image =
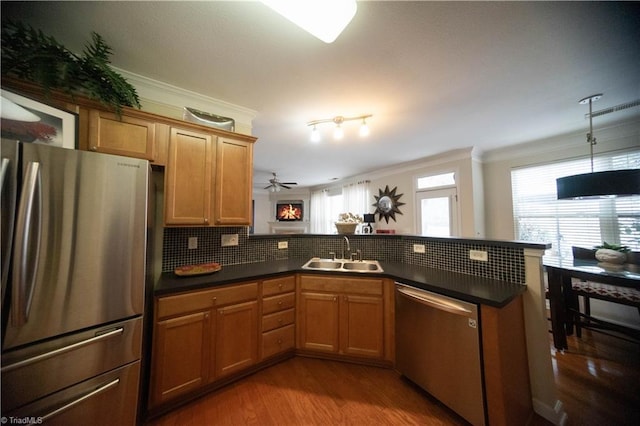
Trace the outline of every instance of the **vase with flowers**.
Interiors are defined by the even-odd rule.
[[[348,212],[349,213],[340,213],[338,220],[335,224],[338,234],[354,234],[358,224],[362,223],[362,217],[356,214]]]

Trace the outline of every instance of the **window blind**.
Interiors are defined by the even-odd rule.
[[[591,172],[591,162],[588,158],[514,169],[511,173],[514,222],[516,239],[527,241],[549,242],[552,244],[551,255],[571,256],[571,246],[591,248],[604,242],[622,244],[634,250],[640,250],[640,196],[578,200],[557,200],[556,187],[556,179],[565,176]],[[601,171],[640,168],[640,150],[622,153],[613,153],[594,157],[594,171]]]

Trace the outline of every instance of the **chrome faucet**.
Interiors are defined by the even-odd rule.
[[[350,247],[350,243],[348,238],[345,234],[344,239],[345,243],[346,241],[347,248],[347,252],[349,252],[351,251]],[[345,255],[344,244],[342,246],[342,259],[346,259]]]

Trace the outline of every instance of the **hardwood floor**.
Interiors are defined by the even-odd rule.
[[[342,424],[367,425],[465,425],[465,421],[424,392],[392,370],[301,357],[297,357],[266,369],[182,407],[146,424],[151,426],[252,425],[329,425]],[[569,418],[567,426],[640,425],[640,345],[586,330],[581,340],[569,336],[569,349],[563,353],[552,350],[552,361],[558,389],[558,398],[562,401]],[[531,423],[535,426],[549,425],[544,419],[538,417]]]
[[[583,330],[582,338],[568,337],[569,349],[563,352],[555,351],[552,346],[552,360],[559,399],[563,402],[569,418],[567,425],[593,426],[610,425],[640,425],[640,343],[627,341],[598,332]]]

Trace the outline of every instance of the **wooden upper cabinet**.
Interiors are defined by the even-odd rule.
[[[211,223],[211,215],[213,172],[213,164],[215,155],[214,144],[214,137],[210,134],[175,128],[170,130],[168,162],[165,171],[165,205],[164,220],[166,225],[193,225],[206,226]]]
[[[252,185],[253,143],[234,139],[227,137],[218,137],[216,153],[215,193],[214,206],[214,225],[250,225],[252,221],[251,213]]]
[[[150,121],[125,115],[119,117],[115,114],[98,110],[89,110],[89,120],[88,149],[92,151],[144,159],[154,162],[156,158],[155,123]]]

